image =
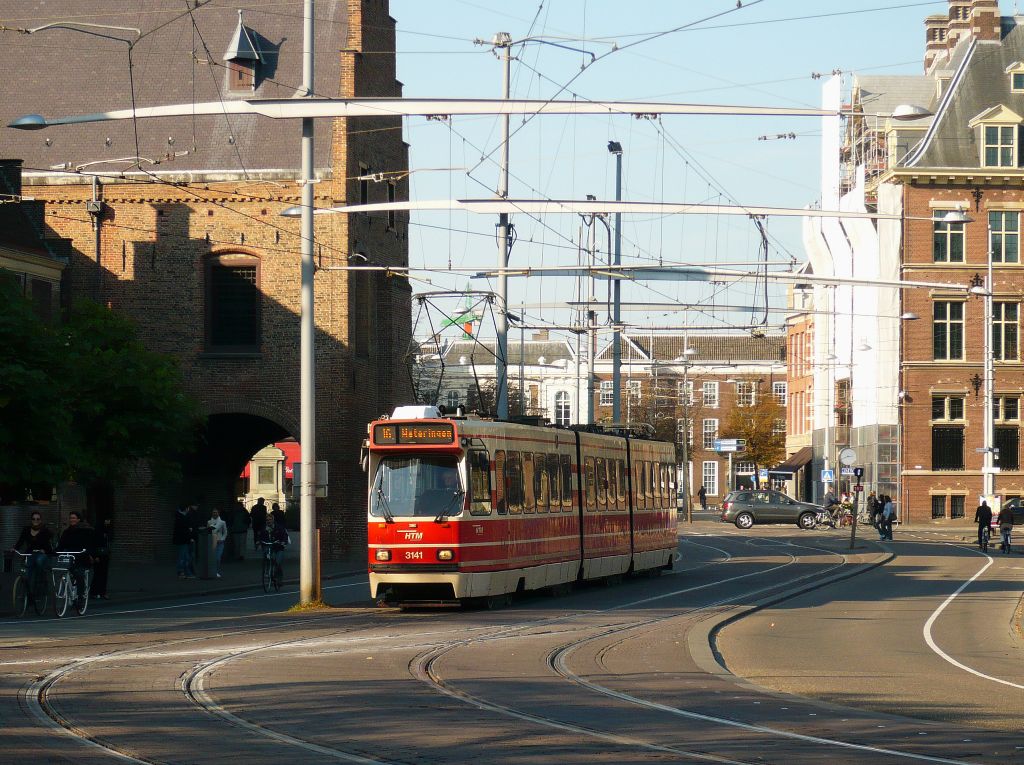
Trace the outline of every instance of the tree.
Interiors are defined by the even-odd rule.
[[[785,433],[776,432],[776,423],[785,416],[784,411],[773,396],[759,396],[752,406],[736,407],[731,411],[722,431],[722,438],[746,439],[746,448],[742,459],[754,462],[755,474],[759,467],[778,464],[785,456]]]

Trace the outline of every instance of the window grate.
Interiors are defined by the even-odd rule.
[[[210,341],[213,346],[228,346],[257,347],[260,339],[260,296],[257,284],[257,266],[239,266],[213,265],[210,270]]]
[[[931,497],[931,515],[932,519],[941,519],[945,518],[945,495]]]

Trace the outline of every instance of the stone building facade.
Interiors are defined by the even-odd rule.
[[[299,203],[299,121],[226,115],[98,123],[27,133],[3,130],[4,153],[25,158],[24,193],[46,202],[45,226],[51,236],[68,237],[74,246],[63,279],[63,300],[87,297],[132,316],[147,346],[179,358],[189,392],[198,399],[208,420],[196,454],[189,456],[181,486],[152,487],[142,466],[133,478],[90,500],[90,513],[117,517],[119,555],[143,559],[165,554],[174,505],[199,500],[202,510],[233,500],[235,478],[253,453],[269,443],[299,434],[299,315],[300,283],[298,222],[278,216],[284,208]],[[24,74],[23,84],[0,105],[2,122],[25,113],[81,114],[138,105],[294,96],[301,85],[302,15],[256,2],[185,9],[181,3],[161,0],[148,4],[129,70],[122,46],[61,28],[20,39],[0,51],[7,70]],[[410,290],[406,280],[340,270],[351,252],[363,252],[374,264],[402,266],[408,264],[406,216],[317,216],[315,234],[317,459],[330,463],[329,497],[317,501],[323,553],[329,557],[357,552],[365,544],[365,479],[358,467],[359,446],[368,420],[411,397],[408,374],[393,373],[404,365],[410,332]],[[336,97],[401,96],[395,75],[395,27],[386,0],[339,0],[317,4],[315,94]],[[407,198],[407,154],[399,117],[317,120],[315,165],[317,206]],[[133,27],[138,18],[111,0],[90,4],[89,23]],[[78,3],[32,1],[24,12],[51,20],[76,18]]]

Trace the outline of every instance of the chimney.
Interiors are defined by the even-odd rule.
[[[0,159],[0,194],[16,196],[20,196],[22,185],[22,159]]]
[[[971,33],[977,41],[1001,41],[1001,18],[997,0],[973,0],[971,12]]]
[[[925,74],[930,73],[938,61],[944,57],[946,52],[946,37],[948,29],[948,20],[945,14],[927,16],[925,20],[926,40],[926,47],[924,61]]]
[[[951,53],[957,47],[958,43],[969,35],[971,30],[970,21],[972,0],[949,0],[947,46],[947,50]]]

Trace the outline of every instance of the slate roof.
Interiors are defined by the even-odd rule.
[[[941,102],[933,127],[920,148],[906,159],[905,166],[925,168],[979,168],[981,164],[977,130],[968,127],[971,120],[992,107],[1003,105],[1015,112],[1024,115],[1024,93],[1011,93],[1010,77],[1005,70],[1012,64],[1024,60],[1024,29],[1014,19],[1003,18],[1004,36],[1001,43],[991,42],[978,42],[969,48],[962,61],[965,68],[958,78],[954,76],[948,97]]]
[[[466,367],[473,363],[477,366],[492,366],[495,362],[495,350],[496,344],[494,340],[461,340],[451,343],[442,353],[446,365],[460,366],[460,358],[466,357]],[[540,364],[541,357],[545,364],[552,364],[561,359],[574,360],[574,352],[566,341],[550,340],[539,341],[526,340],[523,347],[525,364],[532,365]],[[508,341],[508,365],[518,365],[520,361],[520,342],[511,334]],[[435,347],[430,343],[423,343],[421,353],[428,354],[436,353]]]
[[[629,340],[639,348],[645,357],[650,357],[653,349],[654,358],[661,361],[670,361],[682,357],[687,346],[698,352],[690,358],[693,364],[731,363],[743,362],[772,364],[785,361],[785,337],[781,335],[769,335],[762,337],[735,334],[727,335],[692,335],[688,337],[681,335],[628,335]],[[605,347],[599,350],[598,360],[610,362],[612,357],[611,346],[609,342]],[[634,350],[630,356],[630,349],[623,347],[623,358],[638,359]]]
[[[143,106],[258,97],[292,97],[302,82],[303,22],[300,3],[268,3],[263,0],[211,0],[189,14],[180,0],[20,0],[4,4],[0,24],[11,27],[33,27],[59,20],[136,27],[149,34],[137,42],[132,55],[136,105]],[[126,44],[63,29],[51,29],[28,35],[4,33],[0,47],[0,66],[9,79],[0,103],[0,124],[30,112],[53,117],[129,108],[132,104]],[[168,153],[189,150],[190,154],[148,169],[169,171],[286,169],[296,176],[300,149],[300,128],[297,121],[223,115],[139,120],[139,154],[150,159],[164,159]],[[73,165],[137,154],[131,120],[49,128],[32,132],[0,128],[0,156],[24,158],[26,171],[69,162]],[[346,0],[317,1],[315,88],[317,95],[339,96],[340,50],[346,46],[348,28]],[[254,35],[264,60],[256,92],[227,93],[227,68],[222,58],[237,29],[240,9],[244,11],[244,24]],[[316,131],[315,165],[319,169],[331,166],[329,122],[321,120]]]
[[[935,80],[927,76],[900,76],[856,75],[852,87],[859,92],[858,103],[866,114],[892,114],[896,107],[907,104],[933,108],[936,92]],[[927,125],[931,118],[928,117],[911,121],[903,124],[918,126]]]

